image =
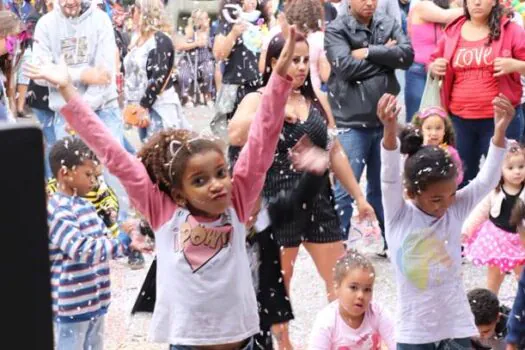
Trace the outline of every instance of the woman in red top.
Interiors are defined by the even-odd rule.
[[[492,100],[501,93],[508,97],[515,106],[519,106],[522,93],[520,74],[525,74],[525,34],[524,30],[510,20],[511,13],[507,13],[497,0],[465,0],[465,14],[448,25],[431,59],[430,69],[433,75],[443,78],[441,96],[443,104],[449,111],[457,136],[457,148],[466,168],[463,186],[475,177],[478,171],[481,156],[487,153],[494,126],[492,118],[494,114]],[[521,108],[517,108],[515,118],[507,132],[508,137],[520,141],[523,131],[524,118]]]

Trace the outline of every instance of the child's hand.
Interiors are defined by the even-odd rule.
[[[58,87],[65,87],[71,83],[71,78],[68,71],[68,68],[63,58],[60,62],[59,65],[50,63],[39,65],[38,66],[30,63],[26,63],[24,70],[26,76],[33,80],[44,80]]]
[[[135,232],[130,235],[132,241],[129,246],[131,250],[134,250],[146,253],[152,252],[153,250],[153,246],[149,241],[146,236],[143,235],[137,232]]]
[[[377,107],[377,111],[378,117],[386,129],[397,130],[397,118],[401,109],[397,105],[396,96],[386,93],[379,99]]]
[[[323,175],[329,167],[329,152],[319,147],[315,146],[307,136],[303,136],[290,151],[290,158],[295,169],[304,172],[313,173],[319,175]]]
[[[495,128],[505,132],[510,123],[513,119],[515,115],[515,109],[508,98],[504,95],[500,93],[493,101],[494,111],[494,116]]]
[[[493,142],[496,146],[501,147],[505,147],[505,134],[508,127],[515,115],[515,110],[509,99],[504,95],[500,93],[493,101],[494,111],[494,123],[495,125]]]
[[[282,51],[274,69],[274,71],[282,77],[286,77],[290,66],[292,61],[294,51],[296,42],[296,30],[295,25],[291,25],[289,29],[289,34],[287,38]]]

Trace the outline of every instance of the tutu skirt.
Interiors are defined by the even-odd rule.
[[[489,219],[476,230],[465,247],[465,255],[474,265],[478,266],[485,265],[498,267],[503,272],[507,272],[513,270],[516,266],[525,265],[525,248],[520,238],[520,234],[511,233],[497,227]]]

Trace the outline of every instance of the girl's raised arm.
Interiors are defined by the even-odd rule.
[[[171,217],[176,206],[171,198],[159,190],[158,186],[152,183],[144,166],[137,158],[127,152],[111,134],[109,130],[76,91],[71,82],[66,66],[63,62],[61,65],[50,65],[39,67],[32,65],[26,65],[26,75],[32,79],[43,79],[58,87],[59,90],[67,104],[62,108],[61,113],[69,124],[85,142],[109,171],[119,179],[126,190],[134,207],[145,216],[154,229],[158,228]]]
[[[250,128],[247,142],[243,148],[236,163],[233,173],[233,204],[241,223],[248,219],[254,205],[259,196],[265,181],[266,173],[271,166],[281,130],[284,122],[285,106],[292,87],[291,80],[285,77],[292,60],[295,43],[295,29],[292,25],[288,38],[270,79],[264,91],[253,122]]]
[[[397,136],[397,116],[400,110],[397,106],[396,100],[394,96],[389,94],[384,94],[379,101],[377,110],[379,118],[384,126],[384,135],[381,146],[381,180],[382,196],[385,218],[387,222],[396,220],[397,216],[401,215],[403,209],[406,204],[403,198],[403,185],[401,177],[400,158],[401,158],[400,147]]]
[[[495,126],[494,133],[486,159],[480,171],[474,180],[457,193],[456,208],[461,219],[465,219],[478,203],[495,188],[501,177],[501,169],[506,151],[506,147],[505,134],[509,124],[513,119],[515,114],[515,110],[509,99],[501,94],[493,100],[495,114],[494,119]]]

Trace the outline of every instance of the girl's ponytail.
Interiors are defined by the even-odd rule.
[[[423,138],[421,134],[418,129],[411,126],[405,126],[400,130],[399,136],[401,143],[401,153],[410,156],[416,153],[422,148],[423,144]]]

